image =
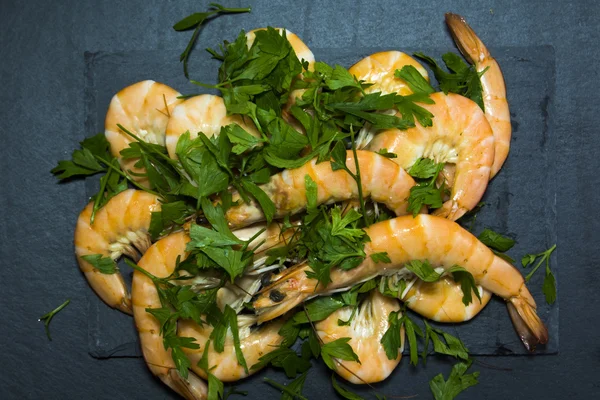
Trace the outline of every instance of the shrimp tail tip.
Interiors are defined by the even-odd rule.
[[[524,300],[515,298],[510,300],[507,304],[508,309],[511,320],[516,331],[527,350],[533,352],[537,344],[544,344],[548,342],[548,330],[537,314],[535,308]]]
[[[489,57],[489,53],[487,49],[463,17],[457,14],[449,13],[445,13],[445,21],[448,27],[450,33],[459,50],[471,63],[475,63]]]

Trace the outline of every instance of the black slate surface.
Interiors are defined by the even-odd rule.
[[[0,132],[3,140],[0,152],[0,267],[0,306],[4,313],[0,331],[0,398],[100,398],[175,398],[150,375],[139,358],[97,360],[89,355],[88,336],[95,322],[89,289],[76,267],[71,248],[74,223],[87,195],[82,181],[59,186],[48,172],[58,159],[65,158],[86,134],[92,117],[86,113],[86,53],[123,53],[163,50],[176,53],[187,44],[188,35],[174,33],[169,26],[183,16],[206,7],[202,2],[138,1],[121,2],[106,1],[0,2],[0,80]],[[525,48],[536,49],[554,59],[555,79],[548,79],[548,86],[539,87],[533,78],[524,91],[549,93],[547,143],[550,158],[536,163],[548,166],[540,179],[555,187],[554,192],[531,190],[526,196],[511,196],[509,201],[528,201],[556,214],[557,253],[554,266],[559,275],[560,315],[555,315],[560,345],[558,355],[516,357],[479,357],[480,384],[468,390],[461,398],[596,398],[600,391],[596,372],[600,365],[600,349],[592,335],[599,328],[597,288],[600,279],[596,268],[600,260],[594,238],[599,227],[596,205],[600,199],[597,155],[600,145],[597,132],[600,119],[596,110],[599,98],[595,84],[599,67],[600,10],[594,1],[468,2],[463,1],[433,2],[361,1],[255,2],[252,15],[228,16],[211,22],[202,33],[193,63],[205,57],[200,49],[236,35],[237,31],[266,25],[283,26],[298,34],[312,49],[340,49],[378,47],[405,49],[447,49],[453,46],[443,24],[443,11],[461,12],[492,49],[514,51]],[[431,397],[427,382],[440,371],[447,375],[452,363],[431,359],[425,367],[411,368],[405,360],[391,378],[377,387],[389,395]],[[535,127],[543,117],[541,103],[535,102],[515,111],[513,118],[520,123],[507,169],[515,156],[536,158],[536,144],[527,140],[529,116]],[[311,370],[305,393],[308,398],[334,398],[323,365]],[[280,374],[270,369],[240,386],[250,391],[249,398],[277,398],[277,392],[260,382],[265,375],[284,381]],[[73,301],[52,323],[53,342],[48,341],[37,318],[64,301],[67,297]],[[534,221],[530,225],[531,235],[543,239],[538,249],[552,242],[553,229]],[[164,73],[176,80],[182,77],[176,58]],[[511,173],[511,179],[530,179],[534,172],[528,170]],[[524,247],[527,232],[512,231]],[[115,70],[114,79],[116,86],[124,71]],[[509,97],[521,89],[509,85]],[[519,145],[525,145],[522,155],[515,154]],[[236,1],[227,4],[242,6],[247,3]],[[515,218],[533,217],[525,212]]]

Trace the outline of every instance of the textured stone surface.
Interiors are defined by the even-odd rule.
[[[500,51],[498,58],[515,55],[525,59],[523,71],[544,74],[544,86],[538,76],[508,83],[510,98],[533,101],[513,111],[517,129],[507,167],[492,185],[498,193],[513,192],[502,201],[511,201],[507,218],[490,218],[490,225],[516,235],[519,242],[513,255],[548,246],[556,233],[558,248],[554,264],[559,280],[560,313],[550,314],[561,339],[559,354],[527,357],[479,357],[480,383],[460,398],[591,398],[600,390],[595,372],[600,366],[599,348],[590,333],[596,331],[600,303],[596,294],[600,279],[597,266],[600,261],[594,239],[599,226],[596,209],[600,199],[597,155],[600,145],[597,135],[599,94],[594,85],[600,58],[598,47],[600,10],[593,1],[554,2],[480,1],[447,1],[442,9],[437,2],[395,1],[277,2],[263,1],[255,3],[253,14],[220,18],[209,23],[200,37],[191,70],[201,67],[206,56],[201,49],[234,37],[240,29],[250,29],[265,25],[284,26],[301,36],[313,49],[338,48],[452,49],[452,44],[443,24],[443,11],[463,13],[489,47]],[[0,161],[0,257],[0,306],[4,312],[0,330],[0,398],[55,399],[80,398],[174,398],[173,394],[152,378],[140,358],[96,359],[89,355],[88,332],[93,332],[95,316],[88,287],[78,270],[72,253],[72,236],[77,213],[83,207],[88,190],[82,181],[59,186],[49,172],[58,159],[67,158],[78,142],[89,133],[98,117],[85,114],[90,102],[85,93],[87,78],[85,53],[123,54],[130,61],[131,52],[164,50],[175,55],[184,48],[190,35],[174,33],[169,27],[181,17],[206,7],[197,1],[4,1],[0,5],[0,73],[3,89],[0,93],[0,133],[3,138]],[[425,367],[411,368],[405,360],[392,378],[377,387],[386,393],[398,396],[418,394],[429,399],[428,380],[441,371],[447,375],[452,363],[431,359]],[[311,370],[304,394],[309,398],[329,398],[334,396],[323,364]],[[250,391],[249,398],[274,398],[278,393],[261,382],[265,374],[283,382],[281,374],[269,369],[239,386]],[[56,318],[52,325],[53,342],[48,341],[37,318],[68,298],[73,301]],[[112,92],[126,83],[125,75],[137,79],[154,78],[115,68]],[[181,67],[174,58],[161,73],[176,84],[181,81]],[[556,227],[538,223],[537,215],[551,215],[556,212]],[[543,131],[544,107],[547,111],[547,141],[529,136]],[[107,104],[110,91],[98,89],[96,99]],[[538,188],[541,184],[546,190],[514,193],[512,187]],[[519,170],[517,161],[531,157],[531,169]],[[539,97],[539,92],[551,96],[546,107]],[[240,7],[253,2],[231,1],[226,4]],[[527,220],[530,231],[515,230]],[[535,66],[536,61],[549,62],[554,66]],[[519,51],[532,51],[531,58]]]

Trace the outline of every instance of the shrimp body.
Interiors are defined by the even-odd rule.
[[[98,254],[116,260],[124,254],[134,259],[138,259],[138,251],[143,254],[150,245],[150,239],[148,233],[152,211],[160,211],[161,205],[158,197],[143,191],[129,189],[118,194],[109,200],[107,204],[96,212],[94,223],[90,222],[94,202],[89,203],[80,214],[76,225],[74,239],[76,257],[80,267],[90,285],[101,299],[110,306],[129,314],[132,312],[130,296],[120,273],[104,274],[92,266],[88,261],[84,260],[82,256]]]
[[[306,175],[310,176],[317,186],[318,204],[326,204],[358,198],[358,187],[355,180],[344,170],[333,171],[330,162],[316,163],[316,158],[304,165],[296,169],[286,170],[271,177],[269,182],[260,187],[275,204],[276,210],[275,217],[282,217],[287,214],[295,214],[305,209],[307,205],[305,179]],[[406,214],[408,197],[410,193],[410,188],[415,185],[414,180],[401,168],[391,160],[374,152],[366,151],[357,151],[358,162],[360,171],[363,195],[384,204],[398,215]],[[264,219],[264,215],[259,205],[254,201],[227,209],[226,217],[231,225],[235,227],[249,224]],[[354,155],[351,151],[347,151],[346,164],[350,171],[356,172]],[[234,194],[233,201],[240,199],[239,194]]]
[[[400,362],[404,345],[404,329],[401,330],[401,348],[396,359],[389,360],[380,341],[389,327],[388,317],[390,313],[400,311],[400,306],[398,300],[381,295],[377,290],[372,290],[360,305],[356,314],[348,326],[338,326],[338,320],[348,321],[352,315],[352,307],[345,307],[336,311],[324,320],[315,324],[316,332],[325,344],[341,338],[347,337],[351,338],[348,343],[359,357],[359,362],[336,359],[338,365],[335,372],[347,381],[357,384],[380,382],[388,377]]]
[[[105,119],[105,136],[109,143],[112,155],[117,157],[123,170],[141,174],[145,173],[145,169],[133,166],[139,159],[132,158],[126,159],[122,158],[120,151],[127,148],[135,139],[128,135],[117,126],[118,123],[145,142],[165,146],[165,132],[168,120],[175,106],[182,101],[177,97],[181,94],[168,86],[151,80],[147,80],[136,83],[121,90],[111,100]],[[149,183],[146,177],[132,174],[132,178],[148,188]]]
[[[466,307],[462,301],[463,293],[460,285],[448,276],[444,276],[438,281],[430,283],[417,279],[413,286],[403,295],[401,299],[410,309],[427,318],[435,321],[447,323],[451,322],[456,323],[470,320],[482,310],[489,302],[491,298],[491,293],[480,286],[477,287],[481,298],[481,303],[472,292],[472,297],[473,301]]]
[[[506,300],[512,321],[523,342],[528,349],[532,348],[538,343],[546,343],[548,339],[547,329],[536,314],[536,303],[526,286],[523,276],[515,267],[496,255],[473,235],[455,222],[435,216],[421,214],[416,217],[404,216],[374,224],[365,229],[372,241],[365,245],[366,259],[357,267],[347,271],[336,269],[331,271],[331,283],[325,288],[315,280],[307,277],[306,272],[311,269],[307,264],[283,272],[271,280],[275,283],[264,290],[254,303],[260,321],[267,321],[280,315],[311,297],[354,285],[380,275],[392,275],[405,270],[405,264],[413,260],[428,260],[432,265],[446,270],[457,264],[472,274],[477,284]],[[368,255],[386,251],[391,263],[375,263]],[[287,295],[279,302],[274,302],[268,294],[274,289]]]
[[[176,159],[176,146],[180,136],[186,132],[190,132],[190,138],[195,139],[199,132],[203,132],[208,138],[219,134],[222,127],[234,123],[238,125],[254,136],[260,137],[260,134],[251,120],[240,115],[227,115],[227,111],[223,99],[219,96],[207,94],[203,94],[188,99],[175,107],[172,112],[166,127],[166,133],[165,144],[170,157]]]
[[[275,321],[262,325],[256,329],[251,328],[256,322],[256,316],[240,315],[238,319],[238,327],[240,339],[240,346],[249,370],[247,374],[244,369],[237,361],[231,330],[228,330],[223,352],[219,353],[215,350],[213,341],[208,341],[214,328],[207,324],[200,326],[192,321],[182,321],[178,327],[178,334],[183,337],[193,337],[201,347],[197,349],[184,349],[192,364],[191,369],[201,377],[207,378],[205,371],[197,365],[204,353],[207,344],[209,344],[208,353],[208,365],[211,373],[223,382],[233,382],[255,373],[257,369],[250,368],[259,362],[259,358],[275,349],[281,344],[284,338],[277,333],[283,324],[282,320]]]
[[[494,138],[492,130],[483,112],[476,103],[462,96],[455,94],[434,93],[430,97],[436,104],[423,104],[421,105],[435,116],[433,126],[424,127],[417,123],[415,127],[406,130],[392,129],[386,130],[377,135],[369,145],[370,150],[377,151],[384,148],[391,152],[396,153],[398,157],[393,160],[403,168],[408,169],[421,157],[432,158],[437,162],[451,163],[456,165],[450,199],[433,214],[456,220],[478,204],[487,187],[494,158]]]
[[[460,51],[476,69],[479,73],[486,71],[480,78],[482,86],[485,114],[493,131],[495,139],[495,156],[491,171],[491,179],[495,176],[501,168],[508,155],[510,145],[511,133],[510,113],[506,95],[506,89],[503,75],[497,61],[493,58],[484,44],[466,22],[464,18],[457,14],[447,13],[445,19],[451,34]]]
[[[185,398],[191,400],[203,400],[207,398],[208,390],[206,383],[192,372],[189,373],[187,380],[180,375],[171,356],[171,350],[165,350],[160,332],[161,326],[157,319],[151,314],[147,312],[145,308],[161,308],[162,305],[155,286],[151,279],[139,271],[135,270],[132,285],[133,313],[144,358],[151,372],[167,385]],[[185,248],[190,239],[183,231],[169,235],[152,245],[138,263],[140,267],[157,277],[169,277],[175,268],[178,256],[185,255]]]
[[[426,70],[420,63],[410,56],[400,51],[386,51],[373,54],[361,60],[352,66],[348,71],[358,79],[373,85],[365,89],[365,93],[381,92],[384,94],[395,93],[402,95],[407,95],[412,94],[412,91],[405,81],[394,76],[396,70],[408,65],[415,67],[424,78],[428,80],[428,74]]]

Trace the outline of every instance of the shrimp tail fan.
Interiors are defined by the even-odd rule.
[[[544,324],[537,315],[535,307],[531,305],[523,299],[516,298],[512,298],[507,304],[508,309],[511,320],[516,331],[527,350],[531,351],[535,350],[536,345],[540,344],[544,344],[548,342],[548,330]]]
[[[445,20],[451,34],[460,51],[471,63],[475,63],[489,57],[489,52],[485,46],[478,37],[462,16],[451,13],[445,13]]]

